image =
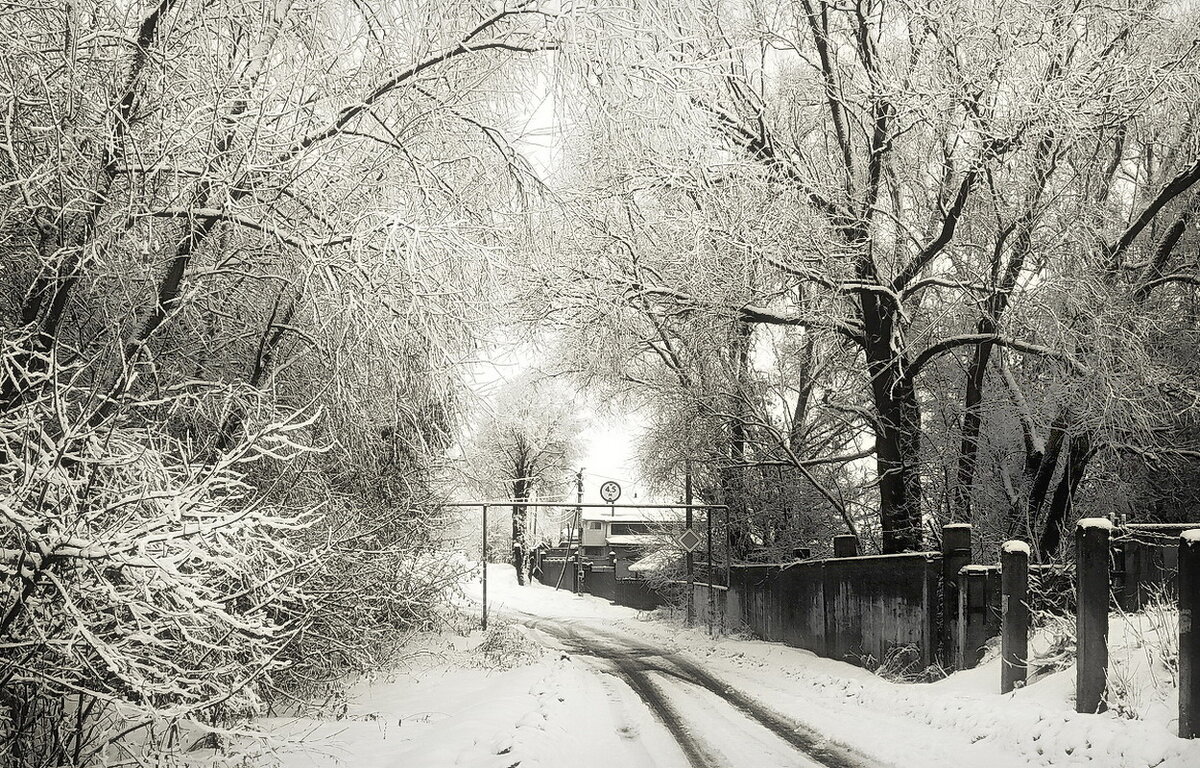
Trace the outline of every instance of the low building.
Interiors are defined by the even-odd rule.
[[[642,510],[617,509],[609,513],[599,509],[584,509],[582,537],[583,556],[594,562],[608,562],[615,556],[618,573],[623,576],[630,563],[637,561],[653,550],[663,547],[683,529],[683,513],[679,510],[651,509]]]

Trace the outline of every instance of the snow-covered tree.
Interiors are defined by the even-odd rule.
[[[511,524],[512,557],[519,582],[523,584],[531,550],[528,508],[519,502],[530,501],[535,494],[542,499],[557,499],[567,488],[573,488],[574,470],[582,445],[581,434],[584,424],[573,397],[554,381],[526,373],[504,383],[486,415],[478,421],[465,450],[469,478],[473,486],[486,497],[513,501]]]

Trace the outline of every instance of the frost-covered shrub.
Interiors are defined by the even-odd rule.
[[[1105,700],[1110,710],[1128,719],[1141,719],[1154,706],[1170,710],[1179,685],[1179,616],[1177,599],[1165,588],[1160,588],[1151,594],[1140,611],[1132,613],[1117,612],[1110,619],[1110,648],[1108,682]]]
[[[4,571],[0,626],[0,760],[9,765],[84,764],[103,756],[157,750],[181,722],[222,725],[260,710],[257,684],[285,666],[284,653],[305,627],[305,613],[277,610],[281,599],[300,605],[312,600],[297,578],[307,558],[289,542],[315,518],[279,511],[245,477],[256,462],[289,459],[306,450],[295,439],[309,420],[284,419],[255,428],[209,463],[197,461],[189,444],[150,426],[94,424],[63,388],[46,386],[42,397],[0,416],[0,566]]]
[[[484,667],[495,669],[506,669],[535,662],[542,655],[541,646],[531,640],[520,627],[508,622],[495,622],[490,628],[484,640],[476,650],[476,657]]]

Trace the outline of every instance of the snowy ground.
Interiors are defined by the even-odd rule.
[[[355,686],[339,719],[274,719],[260,723],[280,738],[303,742],[277,751],[287,768],[335,766],[430,768],[537,768],[568,765],[580,768],[772,768],[776,766],[969,766],[980,768],[1019,766],[1109,766],[1113,768],[1200,767],[1200,743],[1174,737],[1173,703],[1134,684],[1151,677],[1153,660],[1137,648],[1145,631],[1114,630],[1114,651],[1133,706],[1144,720],[1072,712],[1073,668],[1040,678],[1012,695],[999,696],[996,661],[929,685],[895,684],[861,669],[781,645],[734,638],[709,639],[700,628],[691,630],[594,598],[536,585],[518,589],[510,567],[490,566],[491,631],[449,639],[441,653],[408,669]],[[1147,657],[1146,669],[1136,667],[1139,654]]]

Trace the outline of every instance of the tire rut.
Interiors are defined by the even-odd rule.
[[[652,647],[591,626],[584,629],[576,625],[566,625],[524,613],[522,618],[528,625],[554,637],[575,653],[606,661],[630,686],[663,723],[684,752],[693,768],[727,768],[691,734],[685,722],[653,683],[647,673],[658,672],[710,692],[809,758],[829,768],[882,768],[883,764],[869,759],[848,747],[831,741],[812,728],[781,715],[707,672],[698,665],[675,654],[666,654]]]

